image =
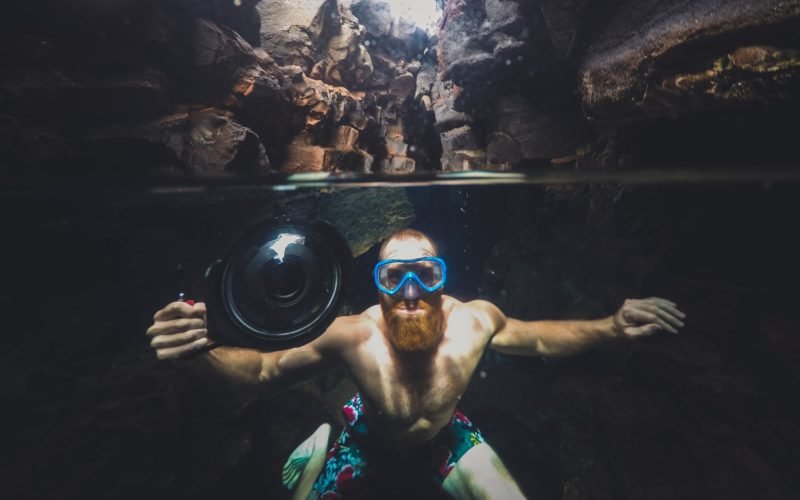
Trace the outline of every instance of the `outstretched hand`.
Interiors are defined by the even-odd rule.
[[[666,331],[674,334],[678,334],[678,329],[684,326],[683,319],[687,316],[678,309],[675,303],[659,297],[651,297],[646,299],[627,299],[613,318],[615,328],[618,334],[627,337],[635,337],[652,334],[662,331]]]

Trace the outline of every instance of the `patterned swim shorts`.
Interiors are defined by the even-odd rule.
[[[405,476],[416,480],[424,476],[435,481],[440,485],[467,451],[484,440],[479,430],[465,415],[457,409],[449,424],[430,441],[411,448],[395,448],[370,434],[365,421],[363,405],[360,395],[356,394],[342,409],[347,425],[328,453],[324,468],[313,487],[322,500],[365,496],[363,484],[368,483],[369,477],[389,473],[396,477],[399,470]]]

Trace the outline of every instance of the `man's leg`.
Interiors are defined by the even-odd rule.
[[[293,490],[292,499],[300,499],[304,500],[309,497],[314,482],[324,466],[331,426],[325,422],[317,430],[295,449],[284,466],[283,473],[283,484],[288,490]]]
[[[443,482],[443,487],[446,492],[458,499],[489,499],[496,500],[525,499],[519,487],[496,453],[487,443],[483,442],[468,450],[458,461],[456,465]]]

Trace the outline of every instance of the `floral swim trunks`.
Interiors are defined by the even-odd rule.
[[[430,441],[411,448],[397,448],[370,434],[365,421],[363,404],[360,395],[356,394],[342,409],[346,426],[328,453],[324,468],[313,487],[321,500],[330,500],[344,498],[370,498],[369,487],[371,477],[376,478],[387,474],[397,480],[398,474],[405,476],[406,480],[417,480],[426,476],[440,485],[467,451],[485,440],[478,429],[461,411],[456,410],[449,424]]]

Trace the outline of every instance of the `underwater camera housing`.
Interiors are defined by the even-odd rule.
[[[298,224],[271,219],[251,224],[232,242],[224,257],[214,262],[206,271],[208,320],[210,337],[223,343],[267,351],[286,348],[307,343],[323,333],[336,317],[343,303],[351,281],[353,258],[349,244],[331,225],[321,222]]]

